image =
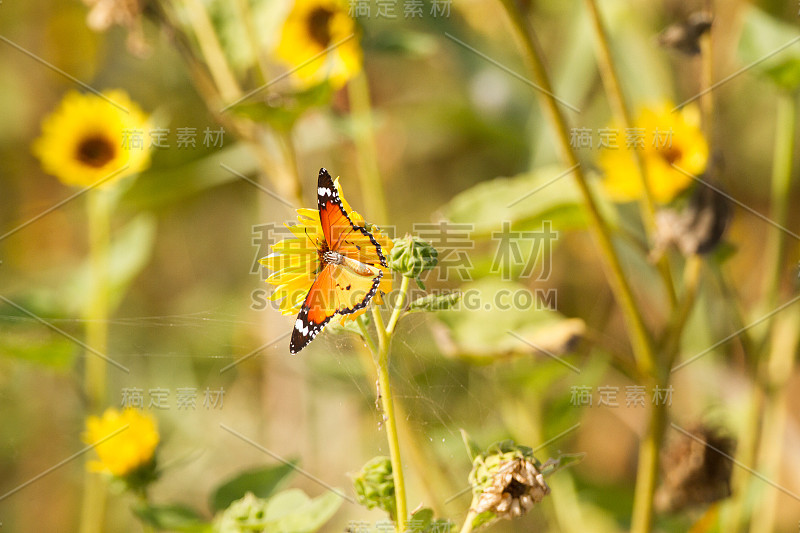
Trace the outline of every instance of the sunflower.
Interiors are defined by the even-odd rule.
[[[123,90],[104,91],[103,96],[73,92],[66,95],[57,109],[42,122],[42,135],[33,143],[32,150],[46,172],[59,178],[64,184],[84,187],[96,184],[107,178],[109,182],[124,176],[140,172],[150,164],[149,152],[148,117],[128,96]]]
[[[317,209],[297,209],[297,224],[286,226],[294,236],[280,241],[271,246],[273,253],[259,261],[274,272],[265,280],[276,288],[268,298],[273,301],[280,300],[279,309],[283,315],[294,315],[299,312],[310,288],[316,277],[319,268],[317,237],[324,238]],[[392,241],[375,226],[367,224],[361,215],[351,209],[345,198],[338,177],[335,184],[344,208],[353,224],[364,227],[369,231],[381,247],[383,255],[387,257],[393,245]],[[374,298],[376,302],[381,303],[380,293],[389,293],[392,288],[392,279],[390,269],[377,264],[376,268],[384,272]],[[341,321],[353,320],[366,311],[366,307],[348,315],[341,315]]]
[[[87,420],[83,441],[94,446],[100,461],[93,461],[88,464],[89,470],[109,473],[118,477],[129,476],[141,468],[153,465],[155,449],[160,441],[156,421],[150,416],[131,408],[121,411],[109,407],[101,417],[91,415]]]
[[[362,69],[362,54],[358,41],[355,37],[357,33],[356,23],[348,14],[347,6],[337,0],[296,0],[283,26],[282,35],[276,51],[277,56],[293,70],[293,77],[300,85],[307,87],[320,83],[327,79],[334,87],[339,88]]]
[[[630,138],[616,140],[616,148],[603,149],[597,161],[605,173],[604,188],[613,201],[626,202],[638,199],[643,193],[638,167],[634,158],[633,150],[641,151],[648,175],[648,180],[655,202],[667,204],[692,183],[692,178],[686,174],[699,175],[705,170],[708,159],[708,145],[700,128],[700,116],[696,107],[688,106],[678,112],[673,112],[674,104],[667,102],[659,106],[643,109],[631,129],[633,135],[642,135],[638,143],[629,143]]]

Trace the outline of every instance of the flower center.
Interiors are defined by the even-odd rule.
[[[682,152],[679,148],[671,146],[660,151],[660,156],[670,165],[674,164],[677,161],[682,157]]]
[[[506,487],[503,492],[509,494],[513,499],[517,499],[526,494],[528,487],[515,479],[512,480]]]
[[[332,39],[330,28],[330,20],[334,17],[334,12],[327,8],[322,7],[318,7],[311,12],[307,18],[308,30],[311,39],[324,48],[328,47]]]
[[[95,135],[83,139],[77,148],[76,153],[77,159],[86,165],[97,168],[103,167],[107,163],[112,160],[115,154],[115,146],[109,139],[100,135]]]

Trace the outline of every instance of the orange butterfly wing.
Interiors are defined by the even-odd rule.
[[[353,224],[345,210],[332,179],[324,168],[319,172],[318,187],[318,203],[321,226],[328,249],[350,259],[371,267],[368,274],[358,273],[340,264],[322,264],[297,317],[290,342],[290,353],[296,354],[310,343],[313,339],[336,314],[350,314],[365,307],[377,292],[383,273],[377,266],[387,267],[380,245],[366,228]]]

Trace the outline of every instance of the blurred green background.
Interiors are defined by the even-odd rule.
[[[256,180],[260,172],[254,153],[229,130],[221,147],[191,149],[175,147],[175,128],[219,128],[196,90],[186,65],[165,33],[146,20],[143,31],[151,52],[140,58],[127,52],[125,31],[116,27],[99,35],[86,27],[87,6],[74,0],[0,3],[0,234],[9,232],[73,193],[41,169],[29,149],[42,120],[76,84],[10,44],[14,44],[97,89],[123,88],[170,131],[171,149],[154,150],[152,166],[127,190],[113,220],[119,278],[130,283],[119,295],[110,321],[110,354],[132,370],[126,374],[109,367],[108,402],[119,406],[124,388],[169,389],[171,408],[155,411],[162,435],[161,461],[167,470],[152,491],[153,501],[186,503],[205,510],[210,489],[243,468],[275,463],[267,454],[219,427],[222,423],[284,458],[295,458],[316,477],[351,494],[349,476],[374,455],[388,453],[375,404],[375,385],[362,369],[354,336],[324,334],[299,356],[289,357],[287,345],[293,318],[254,308],[266,286],[254,260],[266,254],[255,226],[293,220],[292,210],[220,166],[220,162]],[[585,461],[550,483],[563,499],[545,504],[518,522],[498,524],[496,531],[623,531],[627,530],[644,409],[624,406],[624,387],[634,384],[614,359],[629,359],[624,330],[588,233],[562,226],[547,287],[556,288],[559,314],[582,319],[591,335],[568,358],[580,375],[542,355],[479,361],[443,347],[442,328],[480,328],[481,316],[412,314],[401,323],[392,347],[396,395],[402,410],[410,508],[422,502],[459,523],[470,503],[467,495],[450,499],[467,484],[469,464],[458,429],[465,428],[483,445],[508,437],[535,448],[580,423],[575,429],[536,452],[542,460],[560,453],[587,452]],[[375,220],[361,189],[346,94],[334,94],[331,104],[309,109],[292,130],[306,206],[315,206],[314,185],[320,166],[340,176],[350,204],[372,222],[393,227],[398,237],[452,209],[453,197],[493,178],[515,176],[559,161],[531,87],[446,37],[449,33],[518,73],[526,72],[498,1],[455,0],[447,17],[426,15],[417,19],[364,17],[362,43],[373,104],[379,167],[388,198],[389,220]],[[2,495],[80,451],[85,413],[81,376],[87,355],[79,346],[10,306],[0,305],[0,490]],[[0,241],[0,294],[80,339],[87,250],[84,204],[77,198]],[[681,102],[698,92],[699,62],[657,46],[657,33],[701,6],[696,2],[612,1],[602,1],[625,89],[635,106],[664,99]],[[776,89],[766,80],[748,71],[716,89],[716,121],[711,145],[729,194],[758,212],[767,211]],[[557,95],[581,108],[580,114],[566,112],[572,126],[598,128],[609,123],[609,110],[596,67],[589,24],[582,1],[534,2],[530,10],[545,50]],[[740,346],[730,342],[675,376],[672,416],[683,427],[701,418],[735,431],[748,384]],[[74,531],[79,515],[83,462],[79,457],[0,501],[2,531]],[[738,209],[726,238],[736,251],[728,262],[737,299],[746,310],[759,295],[765,232],[775,230],[748,211]],[[681,351],[690,357],[734,331],[719,315],[730,302],[710,277],[705,280]],[[718,2],[715,24],[715,78],[720,79],[747,64],[738,49],[750,3]],[[623,256],[648,320],[656,325],[663,317],[649,271],[633,248],[622,246]],[[208,0],[207,4],[230,62],[242,73],[250,67],[226,2]],[[776,483],[800,493],[798,417],[792,413]],[[620,407],[577,407],[570,402],[573,386],[619,386]],[[270,0],[250,0],[262,41],[273,44],[285,6]],[[178,410],[177,388],[225,389],[222,409]],[[139,530],[127,498],[110,498],[106,532]],[[323,531],[342,531],[351,520],[375,521],[381,516],[346,502]],[[779,531],[796,531],[800,502],[781,492],[778,517]],[[660,531],[684,531],[703,513],[703,509],[658,518]],[[761,1],[759,7],[797,29],[797,4]],[[475,278],[485,277],[492,249],[485,243],[471,252]],[[797,242],[790,242],[783,285],[794,293]],[[524,311],[486,317],[487,324],[528,323]],[[438,280],[434,272],[425,281],[432,289],[464,287],[458,279]],[[325,489],[301,475],[292,484],[315,496]],[[800,375],[791,375],[789,405],[800,406]],[[267,342],[266,348],[226,372],[219,371]],[[580,152],[586,168],[594,168],[592,151]],[[800,227],[796,210],[790,209],[790,229]]]

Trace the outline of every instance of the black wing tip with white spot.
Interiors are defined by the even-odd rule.
[[[293,329],[289,348],[290,354],[294,355],[298,353],[309,344],[330,320],[333,316],[328,316],[325,321],[319,324],[312,323],[308,319],[308,314],[309,308],[304,306],[297,316]]]

